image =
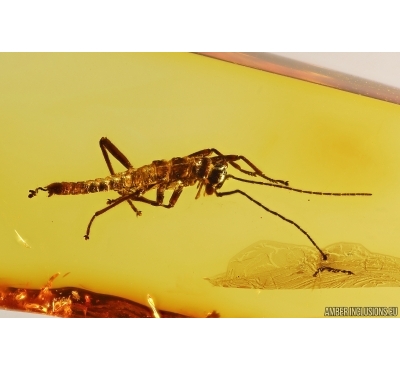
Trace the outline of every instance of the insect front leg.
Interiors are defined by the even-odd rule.
[[[207,157],[211,155],[213,153],[219,156],[224,157],[224,155],[216,149],[212,148],[210,149],[204,149],[191,154],[187,157]]]
[[[289,182],[284,180],[276,180],[268,177],[249,160],[245,157],[240,155],[228,155],[226,156],[225,157],[226,161],[238,170],[250,176],[258,176],[263,178],[271,182],[276,183],[280,183],[286,186],[289,186]],[[239,160],[243,160],[247,165],[253,169],[253,171],[249,171],[242,169],[240,165],[234,162],[238,161]]]
[[[215,162],[221,159],[226,161],[238,170],[250,176],[259,176],[271,182],[276,183],[280,183],[288,187],[289,182],[284,180],[276,180],[271,178],[267,176],[250,161],[246,157],[239,155],[229,155],[225,156],[218,150],[214,148],[204,149],[200,151],[191,154],[189,157],[198,157],[196,156],[205,157],[209,156],[213,153],[217,155],[217,157],[213,158]],[[249,171],[242,169],[240,165],[234,162],[239,160],[243,160],[247,165],[253,169],[253,171]]]

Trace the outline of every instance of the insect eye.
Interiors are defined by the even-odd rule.
[[[208,177],[209,184],[211,184],[214,188],[215,186],[220,187],[224,181],[226,176],[226,165],[222,164],[218,164],[220,165],[215,165],[213,169],[211,171]]]

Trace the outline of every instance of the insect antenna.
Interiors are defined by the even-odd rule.
[[[261,185],[270,186],[280,188],[297,192],[302,193],[317,195],[341,196],[370,196],[373,194],[369,193],[344,193],[324,192],[320,192],[304,190],[276,184],[257,181],[240,178],[237,177],[232,175],[228,175],[227,174],[226,179],[231,178],[238,181],[254,184]]]
[[[327,260],[327,256],[318,246],[306,231],[293,221],[274,211],[268,208],[250,196],[246,193],[238,189],[233,191],[221,192],[215,191],[215,194],[219,197],[221,197],[236,194],[240,194],[244,196],[254,203],[268,212],[276,216],[293,225],[300,230],[303,234],[307,236],[307,237],[320,253],[322,256],[323,260]]]

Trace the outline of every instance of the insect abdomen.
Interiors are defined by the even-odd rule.
[[[46,188],[48,192],[49,196],[56,195],[70,195],[85,194],[94,192],[98,192],[100,187],[96,185],[93,181],[87,181],[83,182],[58,182],[50,184]]]
[[[116,178],[108,177],[108,178],[84,181],[82,182],[56,182],[49,185],[45,188],[48,192],[49,196],[56,195],[71,195],[86,194],[106,191],[115,190],[120,190],[123,186],[121,178]]]

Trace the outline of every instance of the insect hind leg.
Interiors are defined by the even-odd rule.
[[[119,204],[125,201],[129,200],[130,197],[132,197],[132,194],[128,194],[128,195],[121,196],[121,197],[113,201],[112,202],[110,205],[96,212],[92,217],[88,224],[86,233],[84,236],[85,239],[88,240],[92,223],[93,223],[94,219],[104,213],[113,208]]]
[[[104,157],[105,161],[110,172],[114,176],[115,172],[112,166],[110,159],[108,155],[108,152],[116,159],[125,167],[128,169],[133,167],[130,162],[127,158],[109,139],[105,137],[102,137],[99,142],[100,147]]]
[[[108,152],[115,158],[125,167],[128,169],[133,167],[130,162],[124,154],[106,137],[102,137],[99,142],[100,147],[104,158],[111,175],[116,174],[113,168],[109,157]],[[130,206],[137,216],[141,216],[142,212],[136,208],[129,198],[127,201]],[[115,201],[109,199],[107,202],[108,205],[110,205]],[[122,196],[124,194],[118,193]]]

